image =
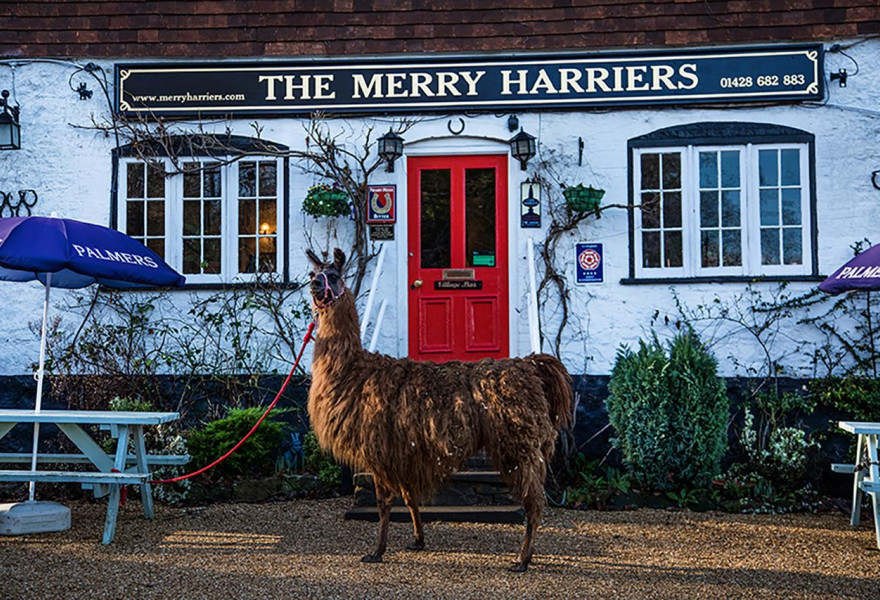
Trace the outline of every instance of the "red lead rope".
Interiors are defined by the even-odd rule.
[[[288,385],[301,359],[307,345],[311,341],[315,323],[311,322],[305,335],[302,346],[288,375],[274,399],[260,418],[246,435],[227,452],[223,455],[208,465],[194,472],[168,479],[147,481],[150,484],[161,484],[177,482],[191,478],[204,472],[212,468],[223,461],[236,451],[256,430],[265,419],[278,402]]]

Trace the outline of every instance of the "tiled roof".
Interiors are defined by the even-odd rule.
[[[825,40],[880,34],[880,2],[876,0],[527,0],[502,2],[490,0],[253,0],[67,1],[21,0],[16,2],[0,1],[0,57],[197,57],[316,56],[401,53],[558,50]]]

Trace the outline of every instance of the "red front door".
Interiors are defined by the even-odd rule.
[[[507,155],[482,155],[478,156],[416,157],[408,158],[408,206],[409,356],[418,360],[474,360],[486,357],[501,358],[509,356],[508,311],[507,192]]]

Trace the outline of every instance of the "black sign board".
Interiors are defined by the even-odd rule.
[[[370,239],[374,241],[383,241],[394,240],[394,224],[370,224],[369,229]]]
[[[116,109],[124,115],[193,116],[209,114],[308,114],[316,111],[352,113],[476,110],[492,111],[534,108],[579,108],[626,105],[820,100],[824,95],[823,48],[819,43],[748,48],[722,48],[627,52],[516,55],[511,57],[477,56],[436,58],[431,56],[390,60],[312,60],[194,63],[132,63],[116,65]]]
[[[483,286],[483,280],[442,280],[434,282],[434,290],[457,290],[461,289],[468,290],[481,290]]]

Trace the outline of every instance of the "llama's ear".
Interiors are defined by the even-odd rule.
[[[334,260],[333,264],[337,271],[342,272],[345,263],[346,257],[343,251],[339,248],[335,248],[333,254]]]
[[[307,249],[306,254],[311,263],[317,268],[323,267],[323,262],[311,249]]]

